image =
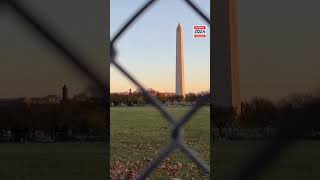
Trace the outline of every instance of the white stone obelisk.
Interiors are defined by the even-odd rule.
[[[185,96],[185,88],[184,69],[184,45],[183,30],[181,24],[179,23],[177,27],[176,34],[176,95],[182,95],[184,98]]]
[[[211,72],[212,74],[211,84],[211,88],[213,91],[213,102],[216,107],[224,107],[229,108],[231,107],[239,113],[241,113],[240,81],[239,72],[239,64],[238,29],[237,5],[237,0],[217,0],[212,3],[213,8],[212,12],[215,18],[215,22],[213,28],[211,29],[213,33],[212,52]]]

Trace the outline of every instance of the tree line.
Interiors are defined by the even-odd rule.
[[[138,92],[133,92],[135,93],[110,93],[110,106],[115,106],[124,105],[128,106],[139,105],[143,105],[152,104],[142,93]],[[153,95],[157,98],[164,104],[167,103],[171,104],[176,103],[187,102],[192,103],[202,96],[206,95],[209,92],[193,93],[189,93],[185,95],[185,97],[178,95],[172,94],[168,94],[157,92]]]
[[[105,117],[106,113],[103,106],[91,103],[79,103],[57,104],[35,104],[29,105],[22,103],[18,103],[0,107],[0,129],[13,129],[34,128],[45,129],[58,127],[71,128],[89,128],[100,129],[105,128]]]
[[[237,113],[232,109],[228,109],[216,107],[213,107],[213,122],[215,127],[220,129],[227,128],[275,128],[282,127],[284,128],[291,127],[299,123],[303,126],[319,130],[320,131],[320,120],[319,116],[320,104],[320,97],[315,96],[307,94],[293,94],[277,101],[273,101],[266,98],[260,98],[256,97],[248,101],[241,103],[241,113]]]

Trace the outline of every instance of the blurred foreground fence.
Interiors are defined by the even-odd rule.
[[[118,70],[138,87],[142,92],[144,96],[150,100],[171,125],[171,142],[162,150],[158,156],[151,161],[149,165],[139,174],[138,179],[146,179],[160,164],[167,157],[175,150],[179,149],[196,164],[202,169],[204,173],[210,174],[210,166],[197,156],[197,153],[191,150],[184,142],[182,128],[199,109],[210,99],[210,95],[205,96],[198,100],[191,110],[187,113],[177,122],[163,107],[159,100],[149,94],[141,84],[123,67],[116,60],[119,50],[115,49],[115,44],[125,32],[129,30],[133,23],[139,19],[152,5],[156,4],[157,0],[149,0],[143,4],[116,34],[111,40],[111,64],[115,66]],[[296,137],[303,134],[312,127],[314,122],[319,120],[318,109],[319,111],[319,104],[314,105],[312,104],[306,109],[297,109],[294,114],[283,118],[282,126],[275,130],[275,134],[269,144],[257,154],[235,174],[234,179],[248,180],[255,178],[268,163],[290,144],[296,141]],[[20,3],[22,1],[12,0],[0,0],[0,8],[8,7],[17,15],[25,26],[31,28],[34,32],[45,40],[55,50],[63,56],[67,62],[73,65],[86,77],[95,85],[101,95],[107,100],[107,92],[109,92],[109,85],[106,80],[100,77],[88,64],[91,60],[84,59],[81,53],[66,45],[67,43],[57,36],[49,24],[44,21],[40,20],[41,14],[37,15],[32,11]],[[209,25],[211,21],[190,0],[182,0],[194,11]],[[109,118],[107,114],[106,121],[106,127],[109,128]],[[211,172],[211,178],[215,175]],[[106,102],[106,106],[110,104]]]
[[[151,0],[142,5],[141,8],[127,22],[119,31],[111,41],[111,63],[130,80],[141,90],[144,96],[150,100],[171,125],[172,129],[171,133],[172,135],[172,142],[160,153],[158,157],[154,159],[144,171],[139,175],[138,179],[146,179],[165,158],[176,149],[178,148],[203,170],[205,174],[210,174],[210,168],[202,159],[197,156],[197,153],[193,152],[184,142],[183,137],[182,128],[199,109],[209,101],[209,95],[202,97],[193,107],[188,113],[183,116],[180,121],[176,121],[163,107],[160,101],[154,97],[150,95],[140,83],[116,61],[116,49],[114,49],[114,44],[132,24],[135,21],[152,5],[156,3],[156,0]],[[109,92],[109,86],[108,81],[104,79],[96,72],[89,65],[90,60],[84,59],[80,52],[67,45],[65,41],[58,36],[50,25],[43,21],[40,14],[36,14],[32,11],[24,4],[17,0],[0,0],[0,8],[7,7],[14,12],[25,26],[31,28],[37,35],[45,40],[55,50],[63,56],[67,62],[75,66],[84,77],[86,77],[94,84],[96,89],[98,89],[100,95],[104,96],[106,101],[108,98],[105,92]],[[195,11],[209,24],[209,18],[204,15],[191,1],[185,0],[185,2],[191,9]],[[106,125],[109,129],[109,120],[107,115]],[[107,138],[108,144],[110,140]],[[109,105],[107,102],[104,104]]]

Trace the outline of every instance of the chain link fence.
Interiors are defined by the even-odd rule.
[[[163,107],[161,102],[155,97],[150,94],[141,84],[138,80],[123,67],[117,62],[117,54],[120,50],[115,49],[115,44],[120,38],[127,31],[132,27],[133,23],[139,19],[151,6],[156,4],[157,0],[151,0],[143,4],[133,16],[126,21],[128,22],[125,23],[111,40],[111,63],[126,77],[140,89],[143,95],[152,102],[159,111],[165,118],[171,126],[171,142],[161,151],[157,157],[153,159],[147,167],[138,175],[137,179],[142,180],[146,179],[172,152],[178,149],[183,153],[191,160],[201,168],[205,174],[210,174],[210,166],[204,162],[201,158],[199,158],[198,154],[191,149],[185,144],[184,140],[183,131],[183,127],[200,108],[208,102],[210,98],[209,94],[202,97],[198,100],[191,110],[187,113],[177,122],[170,113]],[[203,14],[195,4],[188,0],[183,1],[194,11],[210,26],[210,19]]]
[[[144,96],[150,100],[171,125],[171,141],[160,153],[157,157],[152,160],[148,166],[139,174],[138,179],[141,180],[146,179],[158,166],[159,164],[175,150],[178,149],[202,169],[204,173],[210,174],[210,166],[203,161],[197,154],[184,143],[183,127],[198,110],[210,100],[210,95],[202,96],[189,112],[184,115],[179,121],[176,121],[170,113],[164,108],[159,100],[153,96],[140,84],[136,78],[117,62],[117,54],[119,50],[115,49],[115,44],[124,33],[130,29],[135,21],[136,21],[153,5],[159,0],[150,0],[143,4],[140,8],[125,24],[116,34],[111,40],[111,54],[110,61],[117,69],[140,89]],[[60,38],[56,36],[54,32],[47,23],[39,19],[40,15],[36,15],[17,0],[0,0],[0,8],[7,7],[17,14],[21,21],[26,26],[32,29],[35,33],[43,38],[60,54],[65,57],[65,61],[73,65],[86,77],[95,85],[98,90],[99,94],[104,96],[107,104],[107,92],[109,92],[109,83],[103,78],[93,69],[87,63],[91,61],[80,56],[81,53],[70,47]],[[307,115],[307,117],[301,116],[296,116],[284,117],[281,125],[276,136],[258,153],[231,178],[243,180],[253,179],[275,158],[287,147],[296,141],[298,136],[302,135],[306,131],[310,129],[317,119],[312,115],[317,115],[318,106],[315,105],[310,107],[309,112],[298,112],[299,115]],[[182,0],[194,11],[210,26],[210,21],[198,7],[189,0]],[[109,130],[109,118],[107,114],[106,121],[106,126]],[[105,142],[109,143],[108,135]],[[211,179],[213,176],[213,172],[211,172]],[[304,121],[308,119],[310,121]]]
[[[208,102],[210,95],[202,96],[197,102],[192,109],[181,118],[180,121],[176,121],[170,113],[164,109],[161,102],[150,94],[137,80],[116,61],[116,55],[117,51],[114,47],[115,43],[145,11],[154,4],[156,3],[156,0],[151,0],[146,3],[137,11],[133,17],[132,16],[111,41],[111,62],[119,71],[136,85],[142,92],[144,96],[150,100],[171,125],[172,129],[171,134],[172,140],[162,151],[157,158],[153,159],[147,168],[144,169],[139,175],[138,179],[146,179],[166,157],[176,149],[179,149],[203,170],[205,174],[210,174],[210,167],[191,149],[184,143],[182,128],[190,119],[204,104]],[[40,16],[31,11],[23,4],[15,0],[1,0],[0,5],[1,7],[5,6],[11,9],[27,27],[31,28],[37,35],[45,39],[54,49],[64,57],[67,62],[73,65],[86,77],[94,84],[99,94],[104,96],[107,104],[107,96],[105,92],[109,92],[109,85],[105,79],[104,79],[87,64],[90,60],[83,58],[80,53],[71,47],[66,45],[67,43],[57,36],[50,25],[40,20]],[[195,11],[209,24],[209,18],[204,15],[191,1],[185,0],[185,2],[191,9]],[[109,128],[109,120],[107,115],[106,119],[107,129]],[[109,137],[105,139],[109,144]]]
[[[150,175],[165,158],[177,148],[202,169],[204,173],[209,174],[210,172],[210,179],[214,179],[214,172],[210,170],[210,166],[205,163],[202,159],[198,157],[196,152],[194,152],[184,143],[182,127],[189,121],[193,114],[199,110],[210,98],[210,94],[199,99],[194,107],[178,121],[175,121],[173,117],[162,107],[161,102],[150,94],[129,72],[116,61],[118,50],[113,46],[125,32],[129,30],[133,23],[139,19],[150,7],[156,4],[157,0],[149,0],[138,9],[134,14],[116,34],[111,41],[111,62],[117,69],[140,89],[145,97],[149,99],[172,126],[171,137],[171,141],[151,163],[139,174],[138,179],[140,180],[144,179]],[[316,115],[318,118],[317,109],[320,109],[318,104],[310,104],[304,109],[295,109],[290,112],[286,112],[281,115],[280,122],[275,134],[272,139],[258,149],[257,153],[252,155],[252,159],[248,159],[242,166],[236,169],[237,171],[229,177],[235,180],[243,180],[256,179],[261,172],[271,164],[272,160],[275,159],[301,137],[315,125],[317,118],[312,117]],[[194,11],[210,26],[210,21],[198,7],[189,0],[182,0]],[[213,6],[225,0],[216,0],[212,2]],[[215,125],[215,120],[211,117],[212,119],[211,123],[213,128]],[[214,164],[211,157],[211,169]],[[214,18],[216,12],[211,12]],[[213,139],[213,133],[210,139]],[[218,170],[219,170],[219,167],[214,167]],[[212,149],[213,144],[211,144]]]

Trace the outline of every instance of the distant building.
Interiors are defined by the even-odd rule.
[[[164,95],[168,97],[168,96],[172,96],[177,94],[176,93],[170,92],[164,92]]]
[[[156,96],[158,92],[159,91],[156,91],[150,88],[150,89],[147,90],[147,92],[149,92],[152,96]]]
[[[110,93],[113,94],[118,94],[127,95],[131,93],[128,91],[123,91],[125,92],[120,92]]]
[[[151,88],[145,90],[147,91],[147,92],[151,94],[151,96],[155,96],[158,94],[156,93],[160,93],[159,92]],[[137,94],[142,94],[142,92],[140,89],[134,92],[132,93]]]
[[[46,103],[51,104],[58,104],[60,102],[61,98],[56,95],[49,95],[43,98]]]
[[[61,98],[56,95],[47,95],[49,96],[41,97],[34,97],[30,98],[26,97],[27,98],[22,98],[21,102],[25,104],[58,104],[60,102]]]
[[[85,94],[77,94],[79,95],[75,95],[73,98],[73,101],[81,102],[85,102],[89,100],[88,96]]]
[[[68,89],[66,85],[65,84],[62,88],[62,98],[60,102],[61,103],[65,103],[69,102],[68,91]]]
[[[151,88],[145,90],[147,91],[147,92],[151,94],[151,96],[156,96],[158,92],[158,91],[155,90]],[[142,91],[141,90],[137,91],[141,94],[142,94]]]
[[[29,102],[27,103],[32,104],[46,104],[45,100],[41,98],[29,98]]]
[[[157,94],[163,95],[166,96],[172,96],[177,94],[173,92],[160,92],[155,90],[151,88],[145,90],[150,93],[153,96],[157,96]],[[135,95],[140,94],[141,96],[142,92],[141,90],[132,91],[132,89],[128,89],[130,90],[127,92],[122,92],[110,93],[113,94],[122,94],[126,95],[131,94],[137,94]]]
[[[68,89],[66,85],[64,85],[62,89],[62,101],[67,101],[68,99]]]

